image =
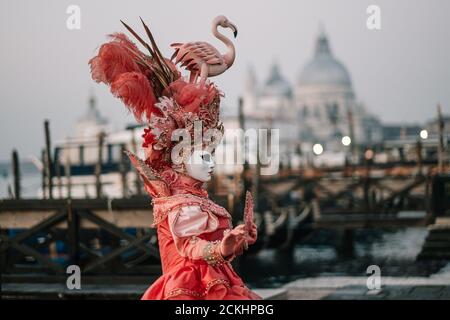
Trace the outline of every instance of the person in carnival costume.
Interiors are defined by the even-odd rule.
[[[146,159],[142,160],[130,151],[126,152],[143,181],[146,190],[152,198],[153,210],[153,220],[152,227],[156,227],[163,274],[146,290],[141,299],[145,300],[182,299],[211,299],[215,300],[232,299],[258,300],[262,298],[248,288],[233,269],[231,261],[257,240],[257,228],[253,220],[253,202],[251,194],[247,192],[244,213],[244,223],[233,228],[231,216],[227,210],[213,202],[205,189],[214,168],[213,153],[223,133],[223,127],[219,119],[220,100],[223,95],[208,78],[223,73],[234,63],[235,49],[232,42],[218,31],[218,27],[230,28],[237,37],[237,27],[222,15],[213,19],[212,33],[227,46],[228,51],[223,55],[211,45],[205,42],[172,43],[175,50],[171,60],[163,57],[147,25],[141,20],[150,44],[144,41],[136,32],[123,22],[128,31],[144,46],[148,53],[144,53],[123,33],[110,34],[110,41],[100,46],[98,54],[89,61],[92,78],[109,86],[113,95],[121,99],[125,105],[133,114],[137,121],[148,125],[142,136]],[[183,67],[190,72],[189,79],[184,79],[176,65]]]

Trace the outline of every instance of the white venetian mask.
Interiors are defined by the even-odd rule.
[[[212,173],[214,168],[214,162],[212,154],[210,152],[203,150],[194,150],[190,156],[185,164],[186,171],[189,176],[195,179],[203,182],[207,182],[211,180]]]

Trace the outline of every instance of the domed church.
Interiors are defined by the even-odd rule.
[[[321,31],[317,37],[312,58],[304,65],[299,74],[294,87],[283,77],[282,72],[277,64],[272,65],[268,78],[262,85],[258,85],[254,71],[250,69],[245,83],[244,102],[244,111],[248,126],[280,128],[280,152],[291,150],[295,150],[304,143],[308,144],[321,143],[327,151],[343,151],[341,141],[344,136],[350,136],[353,142],[362,145],[378,143],[382,141],[382,127],[378,119],[366,111],[364,107],[356,102],[350,75],[346,67],[334,56],[325,32]]]

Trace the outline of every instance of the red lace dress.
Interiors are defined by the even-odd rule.
[[[153,202],[153,209],[154,221],[152,225],[157,227],[157,231],[163,274],[146,291],[141,299],[145,300],[154,299],[160,300],[165,299],[246,300],[253,299],[258,300],[262,298],[247,287],[233,269],[230,263],[234,256],[227,259],[224,263],[215,265],[208,261],[208,249],[219,245],[225,231],[232,229],[231,217],[227,210],[211,201],[208,197],[206,191],[194,183],[189,183],[191,178],[184,176],[183,187],[170,185],[171,196],[154,197]]]

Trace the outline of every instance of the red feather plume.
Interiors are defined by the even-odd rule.
[[[175,66],[170,60],[163,58],[158,48],[150,31],[143,21],[141,21],[151,42],[151,46],[139,37],[136,32],[123,22],[123,24],[149,52],[149,56],[140,51],[134,43],[123,33],[116,33],[109,35],[111,40],[101,46],[97,55],[89,61],[92,78],[97,82],[102,82],[110,86],[112,94],[121,99],[129,110],[131,111],[138,122],[142,122],[144,116],[148,121],[152,113],[161,114],[160,110],[154,106],[158,98],[162,96],[162,92],[168,87],[170,83],[180,77],[180,73]]]
[[[145,115],[147,120],[149,120],[151,114],[159,111],[153,106],[157,101],[147,78],[141,72],[128,72],[120,75],[111,85],[111,91],[113,95],[121,99],[129,110],[131,111],[138,122],[142,122],[143,115]]]
[[[138,66],[125,46],[118,42],[112,42],[101,45],[97,56],[91,59],[89,62],[91,69],[92,78],[97,82],[102,82],[109,85],[119,76],[123,73],[130,72],[140,71]]]

